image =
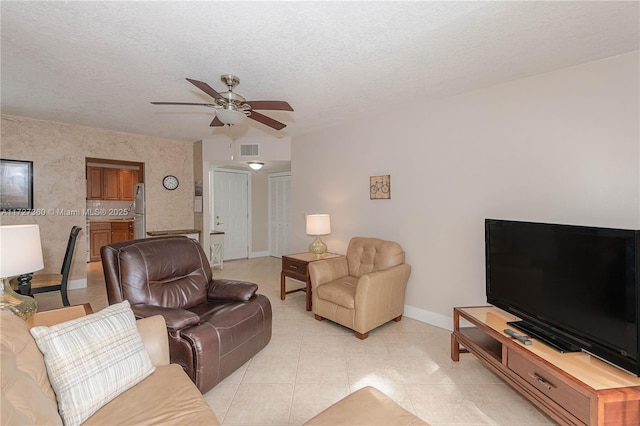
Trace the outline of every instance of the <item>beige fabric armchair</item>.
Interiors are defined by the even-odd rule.
[[[405,253],[398,243],[374,238],[355,237],[349,242],[346,257],[310,262],[309,267],[312,290],[312,310],[317,320],[327,319],[354,330],[357,337],[364,340],[368,337],[369,331],[391,320],[400,321],[403,315],[406,286],[411,270],[411,266],[405,263]]]

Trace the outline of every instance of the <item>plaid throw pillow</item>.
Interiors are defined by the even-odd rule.
[[[135,319],[128,300],[108,307],[97,313],[49,327],[34,327],[30,331],[44,357],[49,379],[57,397],[59,412],[66,426],[73,426],[81,424],[104,405],[123,392],[144,379],[155,370],[145,349],[135,323]]]

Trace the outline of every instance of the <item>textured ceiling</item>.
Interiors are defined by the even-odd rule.
[[[639,2],[616,2],[183,2],[1,2],[1,103],[2,113],[182,140],[195,141],[227,130],[209,127],[214,111],[205,107],[152,106],[149,101],[208,102],[212,99],[187,82],[184,77],[205,81],[218,91],[226,90],[218,76],[231,72],[242,80],[236,91],[250,100],[287,100],[296,112],[263,112],[289,126],[279,133],[249,119],[235,130],[238,136],[291,136],[334,125],[380,108],[398,108],[639,49]]]

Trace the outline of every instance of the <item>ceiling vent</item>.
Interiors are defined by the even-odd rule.
[[[241,144],[240,147],[240,155],[243,156],[249,156],[253,157],[255,156],[259,156],[259,144]]]

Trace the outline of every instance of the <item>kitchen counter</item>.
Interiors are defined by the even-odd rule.
[[[148,235],[152,237],[163,236],[175,235],[194,234],[200,234],[200,230],[196,229],[182,229],[180,230],[166,230],[152,231],[148,231],[147,234]]]
[[[134,221],[134,219],[132,218],[110,218],[106,217],[108,218],[95,218],[87,219],[88,224],[89,223],[98,222],[121,222]]]

